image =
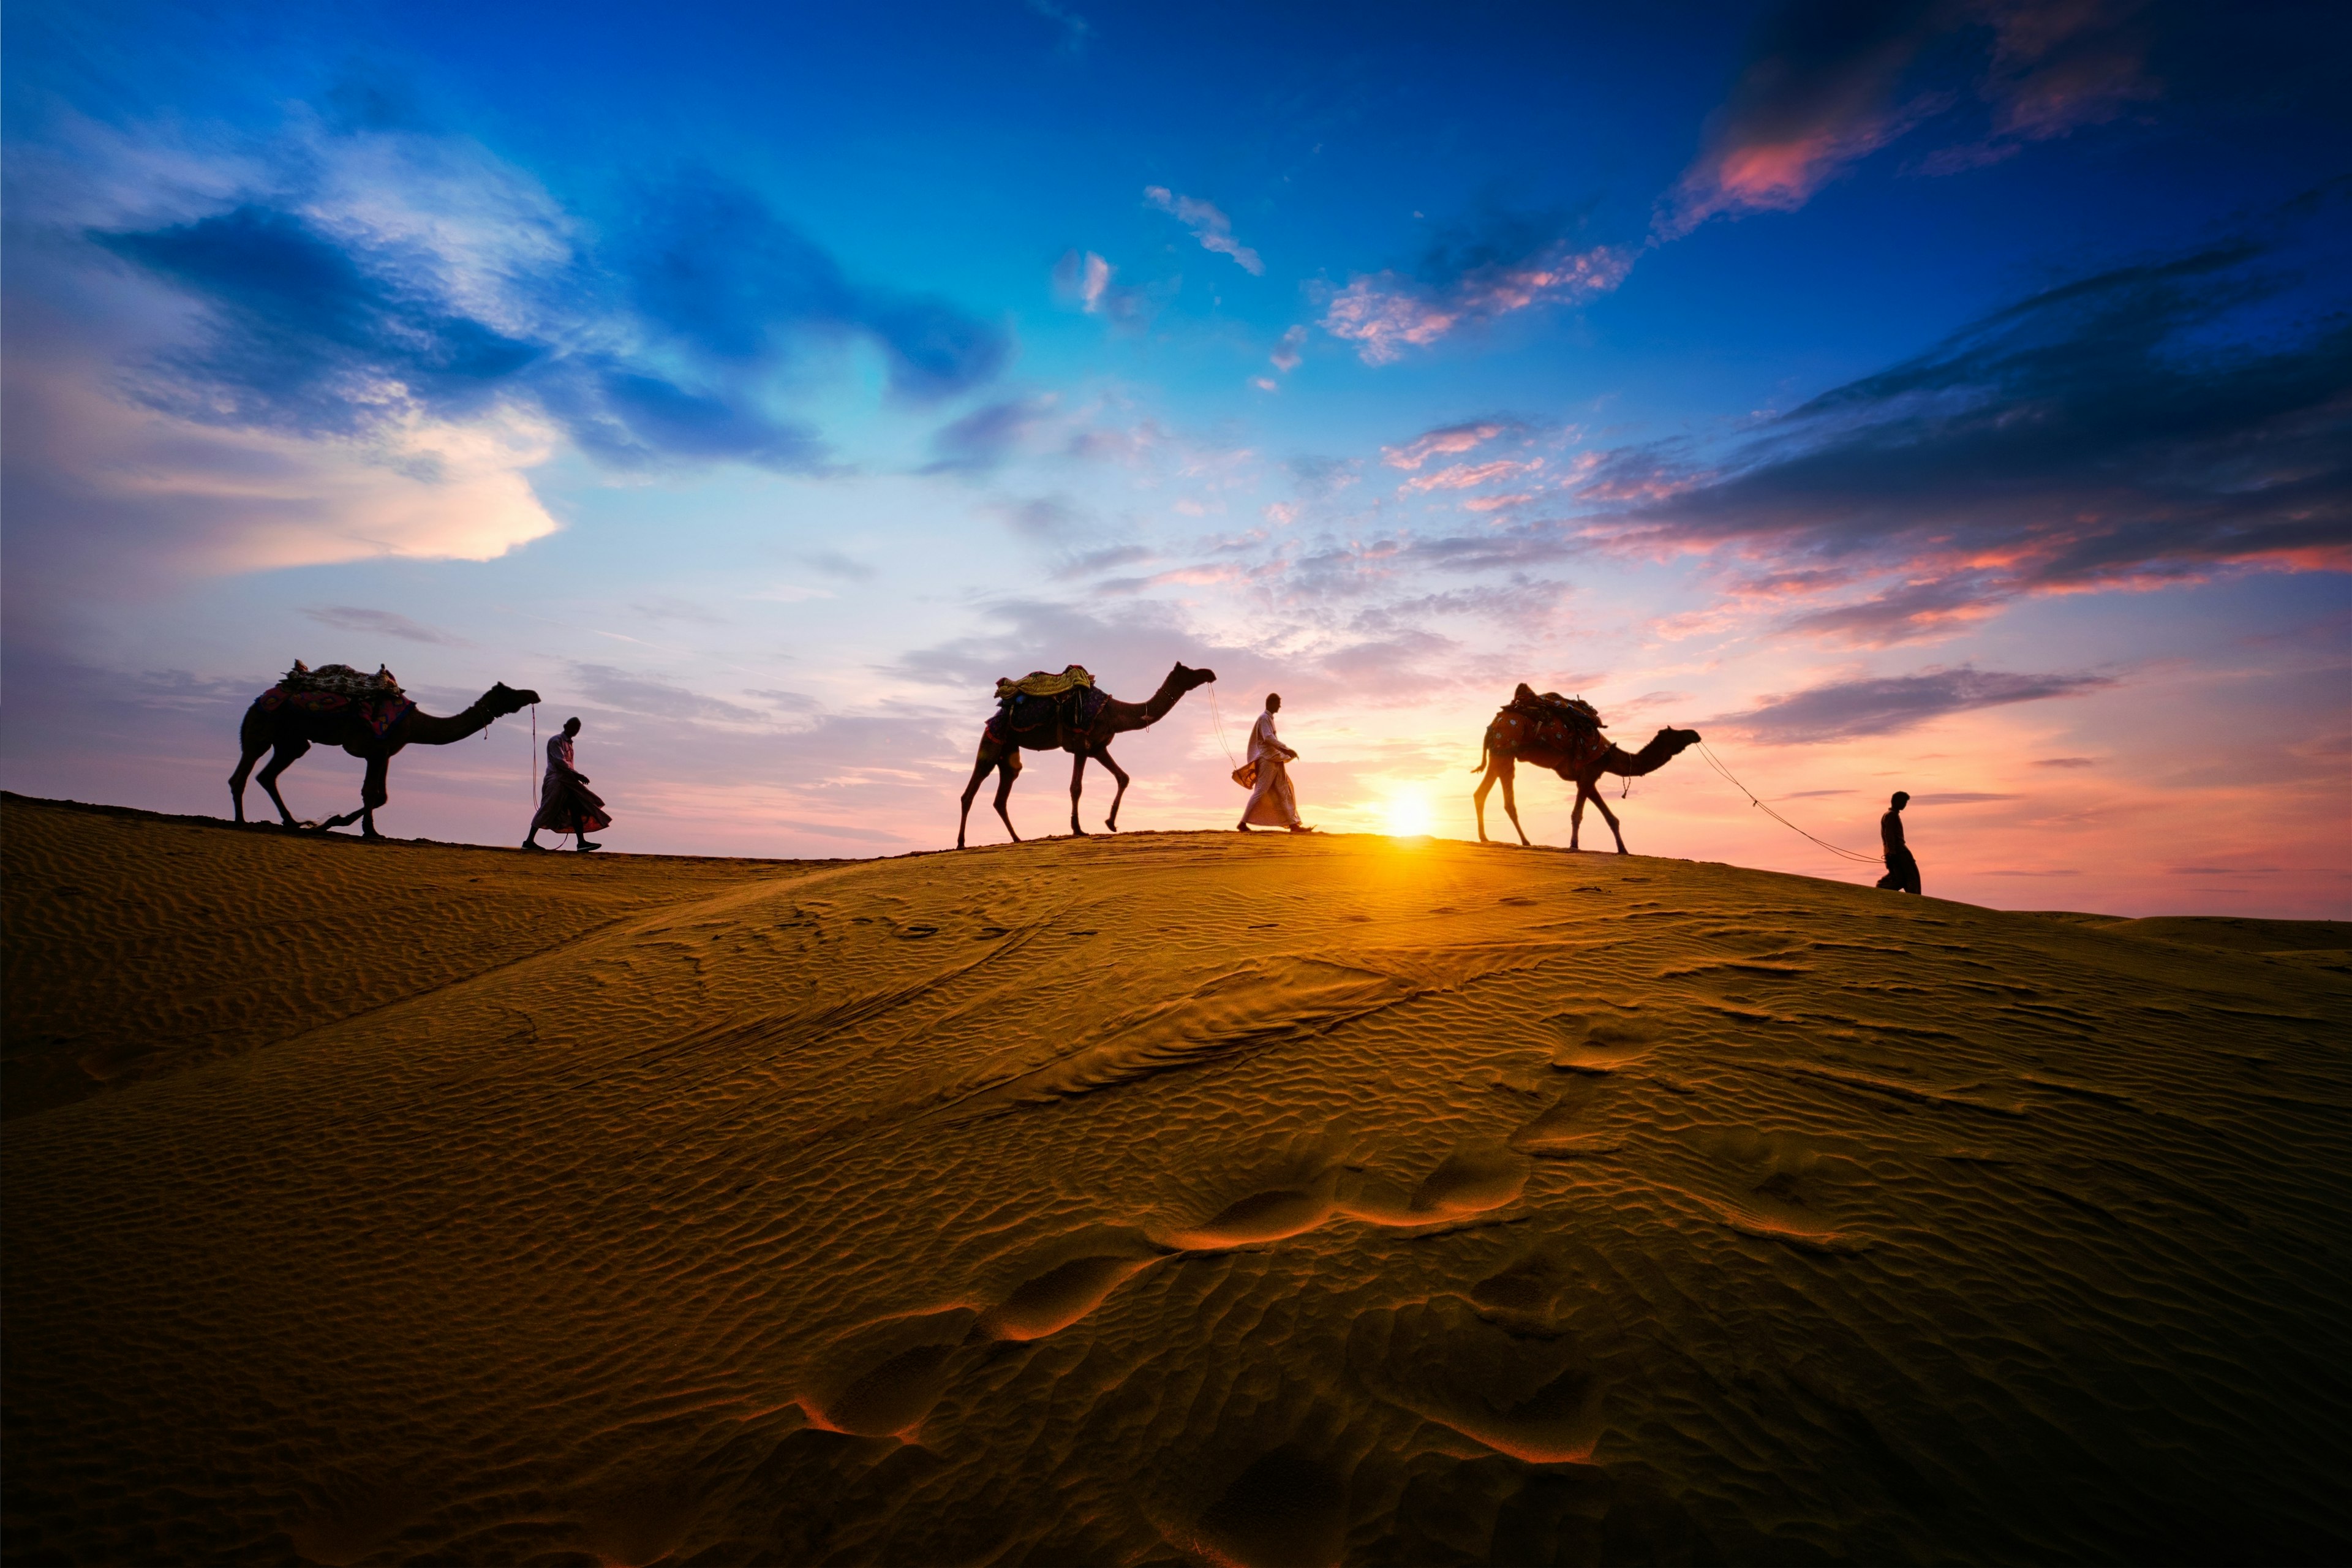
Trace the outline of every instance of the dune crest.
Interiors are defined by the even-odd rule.
[[[2335,1457],[2352,1447],[2338,1382],[2352,991],[2341,928],[2008,913],[1721,866],[1361,837],[1149,834],[830,866],[549,857],[426,845],[356,846],[9,800],[5,837],[10,1047],[39,1065],[5,1141],[5,1548],[12,1561],[228,1560],[286,1563],[1561,1563],[1703,1559],[2320,1561],[2352,1551]],[[407,956],[388,967],[352,956],[373,921]]]

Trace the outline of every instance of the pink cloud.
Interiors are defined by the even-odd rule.
[[[1496,420],[1456,425],[1431,431],[1402,446],[1382,447],[1383,461],[1390,467],[1415,471],[1432,457],[1457,455],[1468,451],[1514,427],[1508,424]]]
[[[1608,246],[1575,252],[1562,245],[1523,261],[1475,268],[1445,285],[1432,285],[1389,270],[1355,277],[1330,299],[1319,323],[1330,335],[1357,343],[1360,358],[1368,364],[1388,363],[1401,358],[1407,347],[1425,347],[1459,328],[1545,304],[1573,304],[1614,290],[1631,269],[1632,257]]]
[[[1408,492],[1423,492],[1437,489],[1468,489],[1496,480],[1515,478],[1539,470],[1544,467],[1545,458],[1537,458],[1525,462],[1499,459],[1477,465],[1456,464],[1408,480],[1400,488]]]
[[[1212,204],[1172,193],[1166,186],[1147,186],[1144,193],[1147,202],[1183,222],[1204,249],[1229,257],[1253,276],[1262,276],[1265,268],[1255,249],[1239,243],[1233,234],[1230,218]]]

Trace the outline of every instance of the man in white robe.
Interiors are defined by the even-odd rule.
[[[1273,720],[1282,706],[1278,694],[1270,694],[1250,736],[1247,762],[1256,769],[1254,785],[1238,827],[1246,833],[1253,826],[1285,827],[1294,832],[1313,832],[1298,817],[1293,788],[1287,777],[1286,764],[1298,753],[1278,742]]]

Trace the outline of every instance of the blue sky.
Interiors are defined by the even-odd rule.
[[[499,679],[578,714],[620,847],[777,855],[881,853],[944,844],[993,678],[1077,661],[1139,697],[1178,659],[1219,669],[1218,712],[1237,731],[1276,686],[1309,815],[1334,827],[1471,829],[1466,770],[1483,721],[1519,679],[1591,696],[1625,737],[1695,723],[1749,784],[1827,836],[1864,846],[1885,790],[1907,786],[1933,890],[2013,906],[2342,914],[2352,909],[2347,437],[2346,21],[2330,7],[2046,4],[1152,9],[1014,2],[880,12],[794,8],[14,6],[5,19],[6,637],[0,778],[25,792],[217,812],[241,708],[292,659],[391,665],[430,704],[455,709]],[[394,764],[388,830],[499,843],[530,792],[528,720]],[[1625,808],[1634,848],[1842,875],[1698,765],[1643,781]],[[1123,826],[1224,826],[1239,805],[1200,699],[1118,750],[1138,780]],[[288,779],[306,816],[347,806],[358,764],[313,753]],[[1063,822],[1060,765],[1030,771],[1014,807],[1026,833]],[[1529,827],[1564,838],[1565,792],[1528,783]]]

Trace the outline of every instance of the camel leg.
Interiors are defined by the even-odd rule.
[[[1019,761],[1017,752],[1013,752],[1000,765],[1000,781],[994,797],[994,807],[1003,821],[1013,842],[1018,843],[1022,841],[1010,818],[1007,805],[1010,794],[1018,773]]]
[[[1474,807],[1475,812],[1479,842],[1491,843],[1486,830],[1484,812],[1487,799],[1499,775],[1502,761],[1499,756],[1489,763],[1485,775],[1474,793]]]
[[[1577,786],[1571,815],[1571,842],[1570,847],[1573,853],[1580,848],[1581,821],[1589,788],[1583,781],[1576,780]]]
[[[1088,760],[1087,752],[1080,751],[1074,754],[1074,766],[1070,788],[1071,806],[1071,829],[1073,836],[1087,836],[1080,824],[1078,811],[1082,787],[1082,777]]]
[[[1598,791],[1587,785],[1584,789],[1610,828],[1616,842],[1617,852],[1621,854],[1628,853],[1622,838],[1618,819],[1607,805],[1605,801]]]
[[[1107,831],[1117,832],[1117,819],[1123,797],[1129,784],[1129,776],[1111,757],[1105,743],[1094,747],[1090,754],[1111,773],[1117,783],[1115,796],[1106,822]]]
[[[989,758],[983,750],[976,761],[974,769],[961,797],[957,846],[959,849],[965,847],[966,831],[970,808],[981,787],[982,781],[998,766],[997,762]]]
[[[271,748],[266,742],[260,746],[241,748],[240,761],[228,781],[232,795],[234,821],[241,825],[246,822],[243,802],[246,785],[256,763]]]
[[[383,837],[377,829],[373,820],[374,812],[388,803],[388,756],[379,756],[369,759],[363,784],[362,814],[363,837],[370,839],[378,839]]]
[[[284,826],[289,828],[298,828],[300,825],[284,801],[277,784],[278,776],[309,751],[311,742],[298,736],[278,741],[273,749],[270,761],[263,766],[257,776],[257,781],[278,810]]]
[[[1515,795],[1515,760],[1507,756],[1499,760],[1499,775],[1506,811],[1524,847],[1532,847],[1517,813]]]

